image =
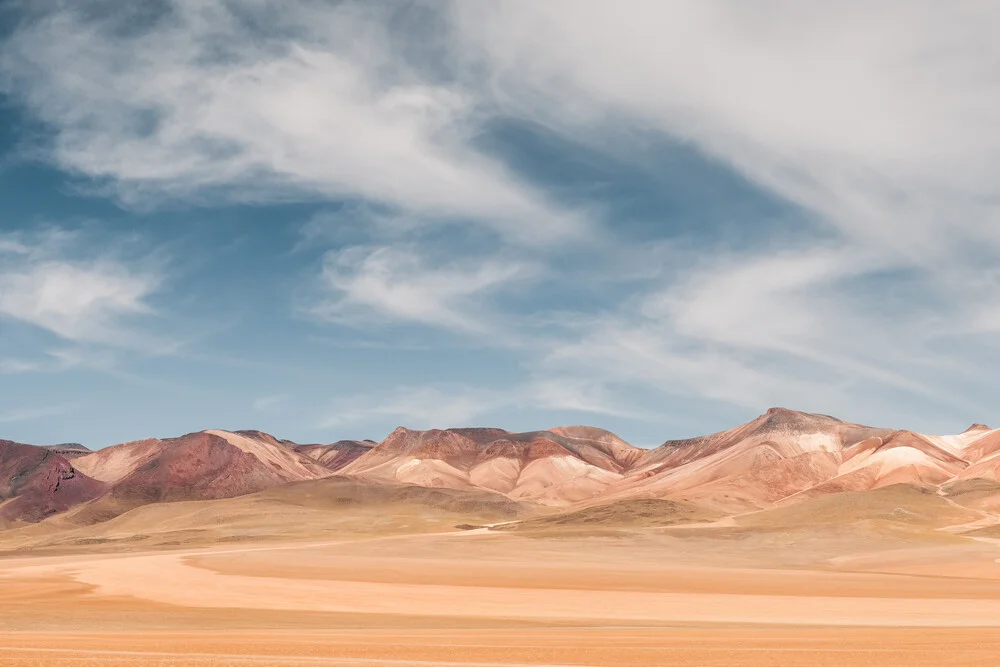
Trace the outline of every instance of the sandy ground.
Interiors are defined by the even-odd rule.
[[[1000,664],[1000,546],[948,536],[944,540],[826,529],[805,534],[692,531],[664,531],[538,538],[484,531],[222,546],[100,554],[8,556],[0,561],[0,665],[446,665],[975,665]]]

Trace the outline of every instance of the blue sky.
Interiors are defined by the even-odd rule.
[[[995,111],[1000,100],[1000,11],[981,3],[795,3],[516,1],[501,3],[152,2],[126,11],[119,2],[5,2],[0,31],[0,437],[35,443],[78,441],[93,447],[208,428],[257,428],[303,442],[383,437],[396,426],[496,425],[517,431],[579,422],[602,426],[641,446],[727,428],[778,404],[880,426],[953,433],[976,421],[996,423],[1000,320],[1000,129]]]

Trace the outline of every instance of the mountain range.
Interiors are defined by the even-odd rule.
[[[327,444],[299,444],[258,431],[205,430],[173,438],[132,441],[93,451],[77,444],[39,446],[0,440],[0,527],[39,522],[58,514],[79,524],[99,523],[148,504],[229,498],[308,481],[321,494],[324,481],[374,487],[430,487],[560,512],[626,500],[656,499],[690,503],[728,514],[786,505],[832,493],[869,490],[904,483],[941,492],[960,484],[994,488],[1000,478],[1000,431],[976,423],[959,435],[938,436],[855,424],[824,415],[773,408],[751,422],[726,431],[684,440],[670,440],[653,449],[636,448],[606,429],[576,425],[515,434],[499,428],[455,428],[420,431],[399,427],[380,442],[344,440]],[[989,493],[979,503],[992,506],[1000,494]]]

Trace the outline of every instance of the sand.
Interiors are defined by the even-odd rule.
[[[53,555],[29,552],[0,559],[0,665],[476,665],[994,665],[1000,657],[1000,548],[994,543],[929,532],[903,533],[838,526],[774,532],[729,528],[620,531],[614,535],[523,536],[509,532],[448,530],[430,534],[346,535],[340,539],[178,546],[168,549]]]

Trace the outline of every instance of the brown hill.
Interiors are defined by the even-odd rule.
[[[941,494],[945,497],[964,507],[995,513],[1000,512],[1000,483],[993,479],[978,478],[964,479],[951,482],[941,487]]]
[[[279,469],[272,468],[259,458],[233,445],[220,435],[208,432],[198,432],[168,441],[160,441],[156,452],[112,485],[110,495],[117,499],[153,502],[223,498],[246,494],[292,480]]]
[[[843,421],[824,415],[802,413],[780,408],[773,408],[751,422],[723,432],[684,440],[669,441],[643,455],[629,470],[627,477],[608,491],[611,498],[644,497],[666,497],[704,502],[735,511],[766,506],[782,499],[805,491],[838,476],[844,449],[858,442],[891,435],[891,430],[873,428]]]
[[[690,503],[658,499],[631,499],[607,504],[601,504],[553,515],[543,516],[493,526],[490,530],[503,531],[548,533],[552,532],[569,531],[576,533],[585,532],[590,529],[619,528],[650,528],[679,525],[716,520],[724,516],[719,512]]]
[[[920,527],[933,528],[969,522],[981,518],[981,514],[973,510],[958,506],[937,494],[934,490],[909,484],[895,484],[869,491],[834,493],[809,499],[795,504],[744,515],[736,518],[736,524],[746,527],[777,529],[824,525],[850,525],[865,521],[904,524]]]
[[[176,438],[140,440],[109,447],[74,459],[77,468],[103,483],[104,492],[77,515],[82,522],[102,521],[142,504],[236,497],[291,482],[322,478],[333,474],[328,467],[270,435],[256,432],[201,431]]]
[[[1,550],[112,551],[170,547],[187,547],[256,540],[342,538],[349,535],[378,536],[411,533],[456,531],[456,525],[469,522],[500,522],[524,517],[532,508],[492,493],[394,485],[372,485],[341,477],[289,483],[233,498],[142,504],[95,523],[90,506],[83,505],[39,524],[25,526],[5,532]]]
[[[659,447],[648,452],[642,459],[640,466],[645,471],[658,471],[681,466],[722,452],[735,446],[762,445],[784,446],[793,452],[802,453],[816,451],[829,452],[838,451],[847,445],[878,436],[887,436],[893,432],[889,429],[879,429],[846,422],[826,415],[804,413],[782,408],[771,408],[764,414],[748,423],[726,431],[684,440],[667,441]]]

